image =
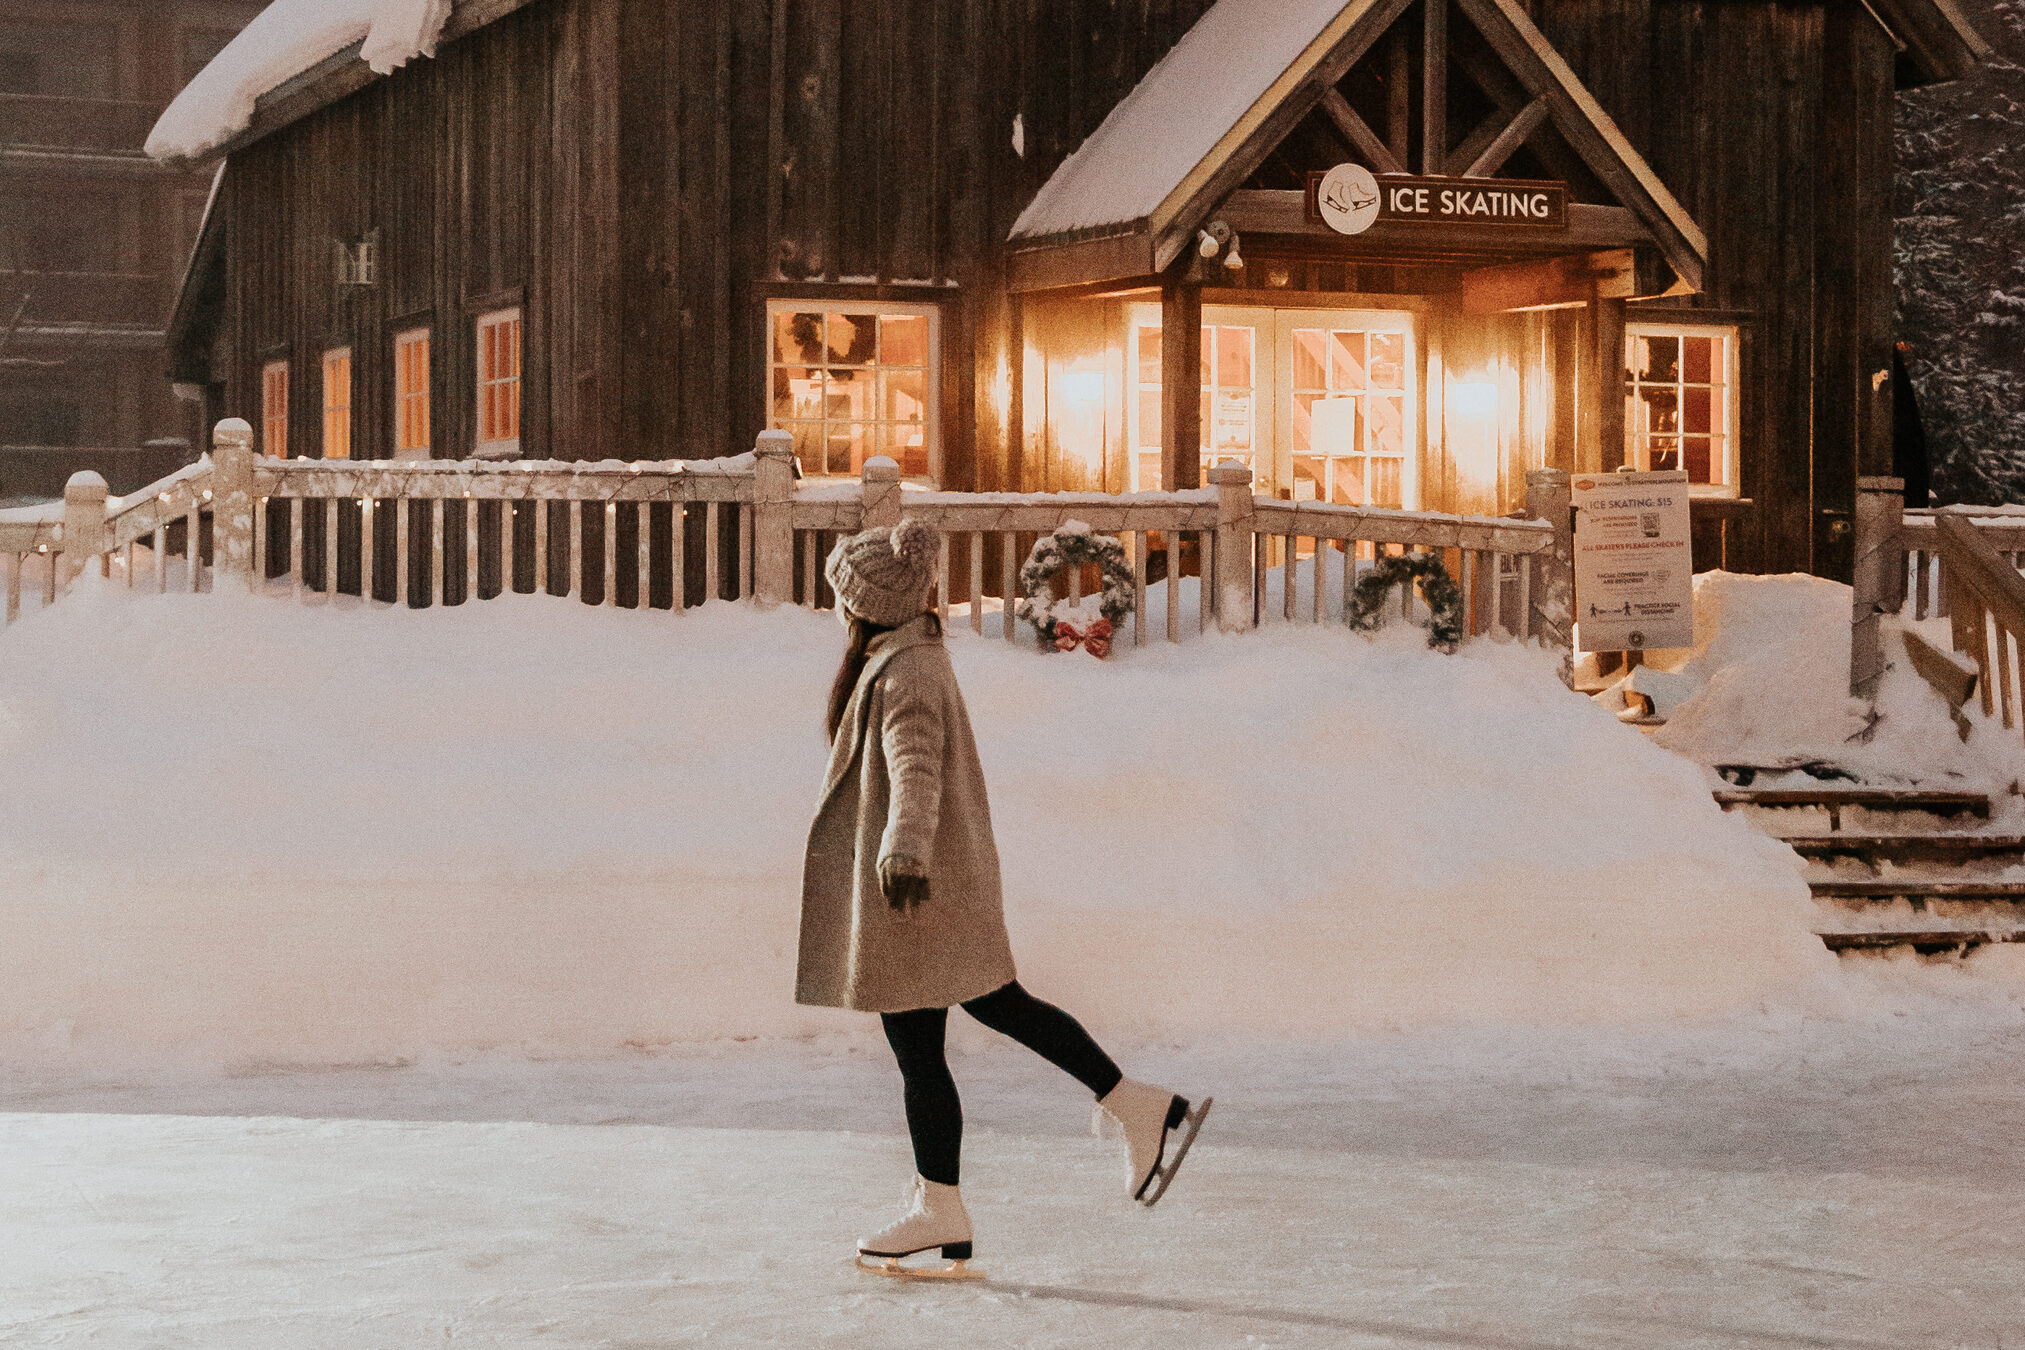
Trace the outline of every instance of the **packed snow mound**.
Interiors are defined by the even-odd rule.
[[[452,0],[274,0],[213,59],[174,99],[153,128],[145,145],[146,153],[159,160],[198,158],[219,147],[250,125],[258,98],[355,44],[361,44],[360,59],[383,76],[416,57],[431,57],[452,9]]]
[[[1898,618],[1887,617],[1883,630],[1887,666],[1874,704],[1848,694],[1852,591],[1844,584],[1801,574],[1757,576],[1712,572],[1694,578],[1696,647],[1667,661],[1632,673],[1632,686],[1652,696],[1668,723],[1653,733],[1654,742],[1704,765],[1751,765],[1762,769],[1804,763],[1832,765],[1864,781],[1972,788],[2004,794],[2025,770],[2025,741],[1970,711],[1975,724],[1966,744],[1958,735],[1946,702],[1918,676],[1906,655]],[[1944,620],[1931,638],[1946,649]]]
[[[482,1045],[572,1049],[857,1027],[862,1017],[792,1004],[802,850],[826,761],[819,721],[842,636],[830,616],[716,604],[676,617],[519,596],[433,611],[289,602],[237,592],[157,596],[94,582],[0,635],[0,1047],[182,1049],[267,1060],[331,1062]],[[1272,629],[1131,649],[1106,662],[953,632],[948,642],[980,738],[1022,978],[1105,1030],[1298,1032],[1449,1022],[1647,1020],[1735,1010],[1830,969],[1794,855],[1714,806],[1701,772],[1560,686],[1545,652],[1487,640],[1442,657],[1407,625],[1365,639],[1333,626]]]

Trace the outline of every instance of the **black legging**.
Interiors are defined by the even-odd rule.
[[[883,1027],[903,1075],[905,1108],[918,1172],[924,1179],[946,1185],[958,1185],[962,1123],[961,1103],[945,1057],[946,1007],[882,1014]],[[1076,1078],[1097,1097],[1106,1096],[1122,1077],[1121,1071],[1072,1016],[1055,1006],[1034,997],[1016,981],[960,1005],[978,1021],[1026,1046]]]

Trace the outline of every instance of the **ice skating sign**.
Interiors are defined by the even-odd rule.
[[[1685,471],[1575,475],[1571,497],[1576,510],[1575,555],[1576,614],[1579,645],[1585,652],[1687,647],[1693,643],[1689,486]]]
[[[1342,235],[1362,234],[1376,222],[1565,229],[1568,223],[1568,189],[1565,183],[1527,180],[1465,179],[1388,174],[1380,178],[1362,165],[1346,163],[1309,177],[1309,214]]]

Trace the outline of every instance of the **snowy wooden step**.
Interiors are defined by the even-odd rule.
[[[1959,833],[1901,834],[1837,834],[1827,835],[1784,836],[1780,838],[1803,857],[1814,859],[1854,858],[1873,864],[1882,861],[1949,861],[1983,860],[2016,854],[2025,863],[2025,836]]]
[[[1922,955],[1965,952],[1979,946],[2012,943],[2025,943],[2025,929],[1964,929],[1960,930],[1914,930],[1859,932],[1830,932],[1817,934],[1830,950],[1839,953],[1881,951],[1909,948]]]
[[[2025,881],[2005,880],[1938,878],[1908,876],[1891,879],[1848,880],[1815,880],[1808,883],[1815,899],[1881,901],[1904,899],[1917,903],[1932,900],[1976,902],[2025,903]]]
[[[1828,811],[1831,830],[1840,830],[1841,811],[1853,808],[1896,812],[1917,811],[1943,815],[1972,814],[1986,819],[1990,813],[1990,800],[1984,793],[1926,789],[1802,788],[1751,789],[1716,789],[1712,796],[1726,810],[1739,805],[1772,808],[1816,808]]]

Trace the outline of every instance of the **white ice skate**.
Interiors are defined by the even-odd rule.
[[[957,1187],[931,1182],[917,1175],[902,1198],[906,1209],[898,1220],[876,1234],[858,1240],[858,1268],[887,1276],[916,1279],[981,1279],[985,1273],[968,1265],[973,1249],[971,1223]],[[950,1264],[943,1266],[903,1266],[902,1259],[936,1247]]]
[[[1092,1120],[1094,1134],[1121,1133],[1127,1145],[1129,1173],[1128,1182],[1130,1197],[1149,1207],[1161,1199],[1194,1141],[1214,1100],[1206,1096],[1197,1107],[1166,1089],[1123,1079],[1098,1104]],[[1172,1134],[1172,1155],[1168,1153]]]

